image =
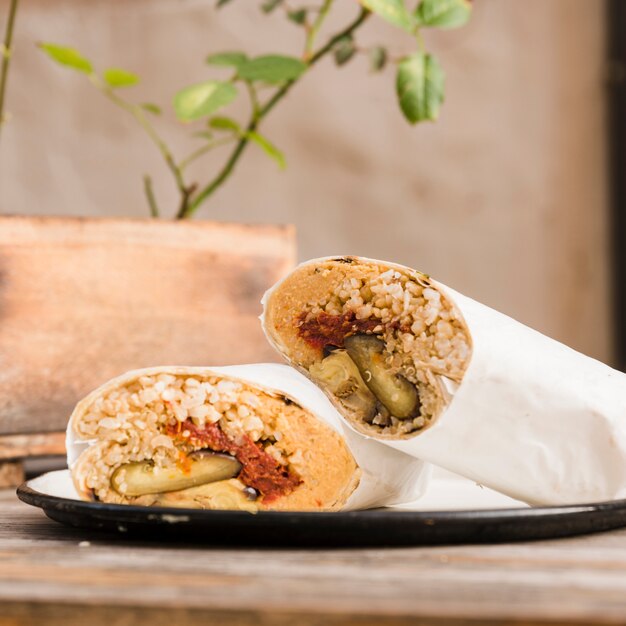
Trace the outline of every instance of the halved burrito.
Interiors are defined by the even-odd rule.
[[[218,368],[162,367],[130,372],[107,383],[79,402],[68,424],[68,460],[76,489],[82,498],[114,503],[215,509],[262,510],[335,510],[414,501],[422,492],[429,472],[422,462],[342,429],[341,419],[322,393],[306,379],[288,366],[268,364]]]
[[[626,497],[626,376],[452,290],[419,271],[391,263],[354,257],[316,259],[303,264],[265,294],[263,324],[270,342],[294,366],[315,382],[356,431],[526,502],[552,504]]]

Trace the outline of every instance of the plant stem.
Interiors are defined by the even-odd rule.
[[[315,20],[307,33],[304,56],[306,61],[312,57],[315,40],[323,23],[327,16],[332,6],[333,0],[325,0]]]
[[[147,118],[142,108],[126,101],[121,98],[109,87],[101,81],[97,75],[93,74],[89,77],[94,85],[108,98],[118,106],[132,115],[144,130],[160,151],[168,167],[174,176],[178,190],[181,196],[181,209],[187,207],[188,201],[192,191],[185,183],[181,169],[176,163],[168,147]]]
[[[252,113],[251,118],[257,118],[260,111],[260,105],[257,92],[254,85],[249,81],[245,81],[246,86],[249,94],[251,105]]]
[[[184,188],[181,192],[181,199],[177,215],[184,213],[188,210],[189,202],[190,197],[197,188],[197,184],[194,183],[188,187]]]
[[[155,218],[159,218],[159,212],[154,193],[150,176],[144,174],[144,189],[148,203],[149,204],[151,217]]]
[[[160,137],[139,106],[131,104],[118,97],[112,90],[104,88],[104,92],[107,97],[130,113],[137,121],[160,150],[168,166],[171,170],[175,178],[178,187],[181,192],[185,189],[184,181],[181,173],[175,162],[173,157],[169,149],[165,143]]]
[[[177,215],[177,219],[182,219],[190,217],[206,199],[212,195],[229,177],[247,145],[249,141],[248,133],[255,131],[259,123],[290,90],[298,80],[287,81],[260,109],[256,117],[253,115],[242,137],[238,142],[226,163],[214,179],[206,186],[190,201],[185,209],[181,208]],[[367,19],[370,14],[369,10],[362,8],[356,19],[341,31],[329,39],[327,43],[311,56],[307,63],[309,67],[313,65],[331,51],[339,40],[350,35]]]
[[[184,219],[190,217],[200,204],[214,192],[228,177],[232,171],[241,154],[248,143],[248,137],[240,139],[226,164],[214,179],[198,194],[191,203],[189,203],[186,210],[181,207],[177,215],[177,219]],[[256,129],[256,122],[248,126],[248,131]]]
[[[236,139],[238,135],[234,135],[229,137],[205,144],[190,154],[179,163],[178,168],[182,171],[192,162],[212,149],[216,147],[230,143]]]
[[[420,52],[424,53],[425,51],[425,45],[423,37],[421,32],[419,28],[415,30],[415,36],[418,46]]]
[[[4,105],[9,66],[12,51],[12,47],[13,32],[18,3],[18,0],[11,0],[5,32],[5,36],[2,51],[2,61],[0,69],[0,131],[5,121]]]

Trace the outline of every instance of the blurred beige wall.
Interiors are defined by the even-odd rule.
[[[393,72],[370,76],[365,59],[358,59],[338,71],[329,59],[314,69],[268,119],[263,131],[287,154],[289,167],[284,173],[252,146],[234,177],[199,214],[204,218],[260,222],[294,222],[298,227],[301,258],[336,253],[355,253],[390,259],[419,268],[542,331],[602,359],[611,359],[604,98],[604,2],[600,0],[476,0],[472,24],[463,30],[426,34],[427,45],[438,54],[448,74],[447,101],[439,123],[408,127],[395,105]],[[131,119],[103,99],[81,76],[52,65],[33,45],[41,40],[74,45],[101,66],[115,65],[139,72],[144,82],[126,95],[167,105],[174,90],[216,74],[202,63],[208,52],[241,48],[253,53],[298,53],[302,33],[280,15],[262,17],[254,0],[238,0],[216,13],[213,0],[23,0],[17,22],[16,49],[9,87],[9,108],[14,116],[0,139],[0,212],[5,213],[96,215],[146,215],[141,178],[146,171],[154,176],[161,205],[173,209],[177,194],[159,155]],[[376,18],[363,27],[361,44],[385,42],[397,53],[410,49],[410,40]],[[178,154],[192,146],[169,112],[161,126]],[[223,152],[195,167],[197,179],[207,180],[226,156]],[[346,22],[357,9],[353,0],[338,0],[336,24]],[[0,0],[3,17],[9,1]]]

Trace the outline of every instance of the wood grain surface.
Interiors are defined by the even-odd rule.
[[[34,433],[23,435],[8,435],[0,436],[0,461],[6,459],[20,459],[30,457],[57,455],[64,455],[66,451],[65,448],[65,431],[60,432],[44,433]]]
[[[0,463],[0,488],[16,487],[23,482],[25,478],[25,474],[23,466],[20,461],[4,461]]]
[[[64,456],[66,452],[65,445],[65,432],[56,432],[54,433],[34,433],[18,435],[0,435],[0,488],[17,487],[23,482],[25,474],[22,459],[51,456]]]
[[[178,223],[158,220],[0,217],[0,435],[63,430],[75,402],[99,384],[130,369],[156,365],[222,365],[278,359],[263,337],[258,318],[261,310],[259,301],[264,291],[292,267],[295,259],[294,231],[291,227],[257,226],[211,222]]]
[[[237,549],[220,547],[218,536],[214,546],[164,543],[148,543],[65,527],[48,520],[41,511],[18,502],[10,491],[0,496],[0,625],[46,623],[70,626],[76,624],[139,625],[220,623],[226,626],[257,624],[300,625],[387,624],[455,625],[470,624],[626,624],[626,530],[562,540],[500,545],[389,549],[317,550]]]

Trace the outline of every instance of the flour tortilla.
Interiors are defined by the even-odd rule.
[[[460,381],[436,375],[441,391],[441,404],[427,427],[409,434],[389,435],[364,422],[361,415],[347,409],[326,389],[330,399],[352,429],[397,450],[440,466],[514,498],[533,504],[558,504],[599,501],[626,497],[626,375],[569,348],[480,303],[462,295],[427,276],[428,285],[452,305],[467,330],[471,354]],[[306,359],[300,357],[307,352],[286,328],[299,314],[297,308],[307,303],[307,289],[291,290],[290,300],[285,299],[290,285],[303,284],[301,278],[314,268],[328,267],[330,262],[349,259],[349,268],[366,264],[413,275],[424,275],[401,265],[357,257],[329,257],[305,262],[265,294],[262,321],[268,339],[290,364],[309,377]],[[334,273],[330,270],[327,280],[332,283]]]

